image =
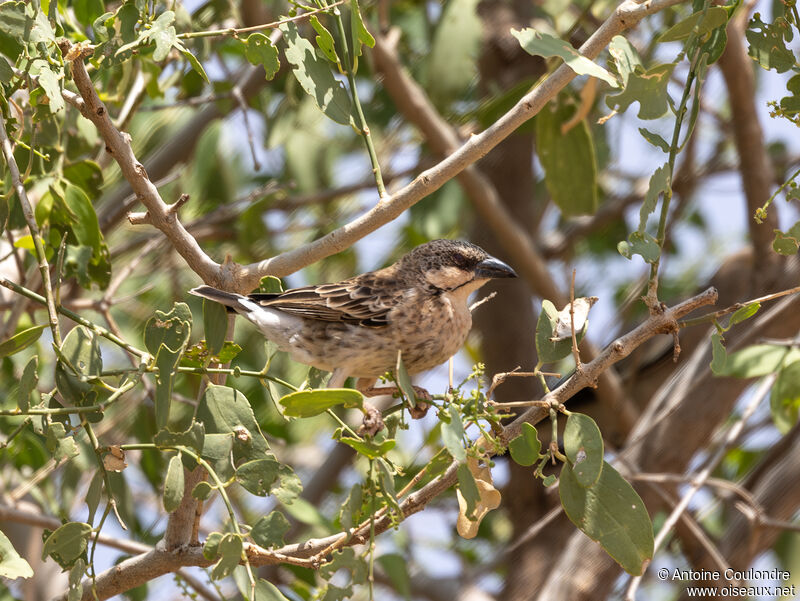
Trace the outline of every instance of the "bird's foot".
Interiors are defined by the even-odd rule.
[[[382,417],[381,411],[369,403],[365,402],[363,406],[364,416],[361,427],[359,429],[359,434],[364,434],[372,437],[385,427]]]
[[[399,396],[403,392],[396,386],[375,387],[375,380],[359,380],[355,387],[366,397],[372,397],[386,395]],[[409,413],[413,419],[419,419],[425,416],[431,405],[432,396],[426,389],[417,386],[413,386],[416,403],[413,407],[409,407]]]

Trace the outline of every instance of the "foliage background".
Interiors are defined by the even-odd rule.
[[[465,237],[512,264],[523,275],[475,312],[475,331],[454,366],[456,384],[485,363],[484,394],[492,374],[537,367],[536,325],[543,298],[564,307],[575,267],[577,296],[599,296],[580,355],[587,362],[665,303],[670,306],[714,284],[718,310],[797,286],[797,212],[797,11],[793,3],[655,3],[650,14],[599,55],[611,82],[580,75],[556,96],[550,88],[564,48],[549,38],[530,55],[519,32],[530,27],[578,47],[614,15],[614,2],[507,1],[375,2],[360,5],[370,36],[357,29],[350,2],[296,23],[234,34],[226,29],[256,26],[319,8],[275,2],[85,2],[0,3],[0,77],[3,122],[20,178],[4,151],[2,276],[32,291],[58,291],[51,308],[5,288],[2,293],[2,418],[2,530],[35,571],[34,578],[7,581],[6,598],[45,599],[64,593],[91,599],[91,580],[78,587],[91,554],[96,575],[126,557],[141,557],[162,538],[177,544],[192,533],[164,510],[181,501],[174,453],[128,449],[126,470],[113,472],[112,446],[151,443],[163,422],[156,407],[166,397],[172,429],[188,427],[209,378],[175,372],[171,392],[151,374],[105,379],[114,390],[126,386],[101,413],[57,413],[62,405],[106,403],[113,392],[75,377],[51,345],[69,349],[79,333],[70,317],[53,318],[56,304],[156,356],[161,346],[147,342],[154,315],[184,301],[193,315],[190,338],[172,331],[172,351],[226,335],[243,348],[232,362],[240,372],[260,372],[270,354],[261,337],[244,322],[225,332],[186,291],[201,281],[245,292],[268,273],[284,277],[284,287],[335,280],[387,264],[418,244],[437,237]],[[663,539],[640,587],[641,598],[681,598],[687,583],[656,578],[658,568],[783,567],[791,580],[754,582],[790,585],[799,573],[796,517],[799,503],[797,303],[791,295],[766,301],[757,313],[734,325],[724,315],[680,330],[680,360],[673,364],[673,339],[654,330],[623,362],[591,372],[599,382],[570,399],[567,407],[592,416],[602,431],[607,458],[635,485]],[[457,499],[452,490],[424,501],[424,511],[376,538],[375,588],[368,587],[369,552],[335,577],[287,564],[260,569],[266,598],[533,599],[619,598],[632,580],[560,512],[558,494],[505,455],[495,458],[494,480],[504,499],[469,541],[456,536]],[[374,492],[387,485],[353,449],[330,439],[339,424],[329,415],[287,421],[275,402],[289,390],[272,380],[209,374],[245,395],[275,457],[304,482],[300,499],[290,505],[228,486],[229,500],[242,524],[252,524],[278,507],[287,517],[287,544],[330,535],[344,528],[353,484]],[[174,565],[175,580],[145,570],[133,588],[101,584],[100,592],[137,599],[186,594],[216,599],[237,593],[233,579],[210,580],[211,569]],[[405,470],[392,483],[398,491],[447,442],[441,415],[433,413],[398,434],[390,459]],[[517,115],[520,124],[490,138],[498,145],[464,158],[457,179],[439,163],[506,115]],[[41,532],[63,522],[92,524],[106,535],[94,554],[89,531],[76,528],[71,539],[55,545],[70,573],[42,554]],[[99,128],[75,107],[92,106],[75,76],[75,61],[84,62],[111,121]],[[538,378],[510,378],[493,392],[497,401],[537,400],[544,394]],[[225,505],[216,494],[200,522],[200,540],[232,528]],[[297,387],[319,376],[277,354],[268,373]],[[105,372],[137,368],[120,345],[95,336]],[[526,114],[515,103],[536,84],[556,101]],[[442,396],[449,385],[446,365],[416,382]],[[126,140],[108,141],[115,130],[129,133],[133,159],[125,160]],[[692,30],[692,13],[720,19]],[[387,190],[383,201],[372,169],[377,163]],[[189,319],[179,306],[172,323],[177,330]],[[547,367],[567,375],[572,357]],[[75,55],[62,58],[61,38],[68,39]],[[369,137],[352,101],[356,89]],[[76,356],[98,359],[89,342]],[[550,443],[549,428],[539,426],[543,449]],[[140,161],[154,189],[133,168]],[[110,513],[110,497],[128,531]],[[4,577],[26,571],[13,562]],[[437,185],[415,178],[426,169]],[[296,489],[289,475],[276,488]],[[344,14],[340,32],[334,9]]]

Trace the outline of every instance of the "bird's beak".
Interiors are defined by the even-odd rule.
[[[478,264],[475,270],[475,278],[480,279],[505,278],[513,278],[518,277],[515,271],[507,264],[493,257],[489,257]]]

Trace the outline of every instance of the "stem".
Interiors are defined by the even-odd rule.
[[[371,491],[370,532],[369,559],[369,572],[368,576],[369,596],[370,601],[374,601],[374,556],[376,544],[375,543],[375,517],[376,509],[375,505],[376,501],[375,488],[375,484],[373,479],[374,473],[374,460],[371,459],[369,463],[369,475]]]
[[[21,178],[19,169],[15,159],[2,114],[0,114],[0,142],[3,154],[12,176],[12,184],[17,193],[24,216],[33,240],[34,246],[45,294],[44,302],[47,307],[50,327],[54,342],[59,348],[62,344],[55,302],[51,285],[49,266],[37,223],[23,183]]]
[[[778,194],[782,192],[800,173],[800,167],[789,178],[789,179],[782,184],[770,197],[764,204],[756,213],[755,219],[759,223],[763,222],[763,218],[760,218],[760,214],[765,214],[767,209]]]
[[[146,362],[150,361],[151,356],[148,352],[135,348],[114,334],[102,327],[61,306],[55,307],[56,311],[68,317],[77,323],[88,328],[97,334],[107,339],[123,348],[130,353],[141,358]],[[44,297],[13,282],[5,278],[0,278],[0,285],[41,304],[48,305],[48,300]],[[58,344],[60,348],[60,341]]]
[[[677,113],[670,149],[668,161],[670,182],[663,194],[662,204],[656,239],[657,243],[662,252],[665,241],[667,221],[672,194],[671,178],[674,171],[675,160],[679,149],[680,134],[692,88],[693,84],[700,85],[696,83],[697,75],[697,68],[702,51],[702,46],[698,45],[690,63],[690,68],[679,107]],[[658,286],[658,272],[660,264],[661,252],[659,252],[659,257],[652,263],[646,298],[648,306],[653,310],[658,306],[657,292]],[[687,46],[693,43],[696,36],[693,35],[687,43]],[[708,2],[706,4],[704,11],[708,10]]]
[[[236,37],[241,34],[276,28],[283,24],[301,21],[319,13],[326,12],[332,8],[343,4],[348,0],[339,0],[330,5],[322,8],[311,11],[292,17],[287,18],[269,23],[242,28],[229,28],[225,29],[182,33],[176,36],[180,39],[188,39],[227,36],[231,36]]]
[[[372,169],[380,199],[386,198],[387,194],[384,184],[382,174],[377,155],[371,136],[361,105],[357,91],[354,70],[355,63],[350,57],[350,53],[348,47],[341,13],[338,8],[334,8],[333,13],[336,20],[339,35],[341,40],[345,69],[353,102],[356,108],[357,115],[359,120],[359,132],[363,137],[369,156],[372,165]],[[359,43],[355,39],[353,43]]]

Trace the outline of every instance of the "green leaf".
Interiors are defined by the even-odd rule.
[[[290,528],[290,523],[283,514],[278,511],[273,511],[266,516],[261,517],[254,525],[250,533],[253,540],[261,547],[268,548],[282,546],[284,543],[284,536]]]
[[[462,418],[457,406],[452,404],[441,411],[443,419],[441,422],[441,434],[444,445],[455,460],[462,463],[466,460],[466,452],[463,441],[465,434]]]
[[[219,532],[211,532],[206,538],[203,548],[203,555],[206,559],[211,560],[217,558],[219,554],[219,545],[222,539],[223,534]]]
[[[277,277],[268,275],[261,278],[259,286],[259,292],[266,293],[275,294],[284,292],[282,281]]]
[[[26,2],[11,2],[0,3],[0,31],[6,34],[13,39],[24,40],[33,23],[32,17],[26,13]]]
[[[728,357],[726,349],[722,342],[722,337],[719,332],[715,332],[711,337],[712,347],[712,359],[710,367],[714,375],[719,376],[724,374]]]
[[[620,254],[630,260],[635,255],[641,255],[644,261],[651,264],[656,262],[659,258],[661,253],[661,249],[656,239],[648,233],[633,232],[629,236],[628,241],[622,241],[618,243],[617,248]]]
[[[229,576],[238,565],[242,557],[243,543],[241,537],[233,533],[227,533],[222,536],[217,547],[217,554],[220,558],[218,562],[213,566],[211,573],[211,578],[215,581]]]
[[[251,34],[245,42],[246,46],[245,56],[250,63],[254,65],[260,65],[265,69],[266,80],[272,80],[280,68],[279,56],[277,48],[273,45],[269,37],[261,33],[256,32]]]
[[[786,434],[797,422],[800,414],[800,359],[787,365],[779,371],[777,379],[771,391],[770,402],[770,408],[773,420],[777,428],[782,434]]]
[[[524,50],[533,56],[541,56],[545,58],[556,57],[561,57],[573,71],[579,75],[590,75],[608,83],[613,88],[619,87],[617,80],[605,69],[582,55],[568,42],[545,33],[541,33],[531,28],[516,30],[512,28],[511,34],[516,37]]]
[[[44,91],[49,101],[50,113],[55,114],[65,108],[65,102],[62,96],[62,92],[63,70],[55,71],[50,66],[45,63],[38,75],[38,84]]]
[[[182,349],[187,342],[191,333],[191,326],[192,320],[191,311],[186,303],[176,302],[168,313],[156,310],[155,315],[148,320],[145,326],[144,342],[147,349],[153,356],[157,354],[162,343],[174,351]]]
[[[792,27],[784,17],[777,17],[771,25],[762,21],[759,13],[755,13],[748,24],[748,28],[745,35],[749,43],[748,54],[766,70],[775,69],[779,74],[788,71],[795,65],[795,57],[792,51],[786,47],[785,41],[792,41]]]
[[[193,70],[207,83],[211,83],[204,68],[200,62],[197,58],[192,52],[181,45],[179,45],[182,54],[187,59]]]
[[[17,401],[18,406],[22,412],[27,412],[29,408],[30,395],[36,390],[38,379],[38,356],[33,356],[26,365],[21,376],[17,394],[18,394]]]
[[[357,57],[361,55],[361,44],[364,44],[371,48],[375,46],[375,41],[373,37],[369,32],[366,27],[360,11],[359,5],[357,0],[351,0],[349,5],[351,13],[350,15],[351,29],[351,38],[353,50],[354,70],[357,69]]]
[[[412,597],[411,580],[408,569],[408,562],[404,556],[396,553],[391,553],[378,556],[377,561],[381,566],[391,582],[393,590],[405,600],[410,601]]]
[[[207,435],[204,447],[204,455],[209,441],[208,434],[233,434],[232,450],[235,462],[242,460],[252,460],[264,458],[269,450],[269,446],[258,425],[249,402],[245,395],[239,391],[225,386],[209,385],[199,404],[196,420],[204,424]]]
[[[729,354],[721,369],[714,371],[715,375],[743,378],[751,378],[764,376],[778,371],[783,366],[800,359],[800,350],[784,346],[763,344],[749,346]]]
[[[363,489],[361,483],[356,483],[351,488],[347,498],[342,505],[338,516],[340,525],[343,529],[348,530],[359,523],[363,501]]]
[[[466,502],[467,507],[466,514],[467,518],[474,521],[474,513],[480,500],[480,493],[476,483],[474,477],[466,463],[461,463],[457,469],[458,488]]]
[[[291,393],[281,398],[279,402],[284,408],[284,416],[302,418],[318,415],[335,406],[342,405],[346,408],[362,408],[364,396],[359,392],[351,389],[318,389],[316,390],[307,390]]]
[[[280,465],[276,459],[272,458],[265,458],[246,462],[237,468],[236,473],[236,479],[243,487],[254,495],[263,496],[268,495],[272,486],[278,477]]]
[[[54,421],[47,426],[45,434],[45,443],[48,450],[53,456],[56,462],[74,457],[79,454],[79,450],[73,436],[67,432],[64,423]]]
[[[353,584],[365,584],[368,571],[367,560],[361,556],[357,556],[353,548],[346,548],[339,551],[335,551],[332,555],[332,560],[320,567],[319,572],[322,577],[327,580],[331,579],[336,572],[343,569],[349,572]]]
[[[297,28],[292,22],[279,26],[285,37],[287,47],[285,53],[286,58],[293,67],[293,72],[301,86],[314,100],[319,108],[331,119],[340,124],[348,125],[352,122],[350,97],[342,83],[335,78],[327,61],[317,56],[311,43],[299,35]]]
[[[172,24],[175,19],[175,13],[172,11],[165,11],[152,23],[151,28],[144,33],[142,39],[150,42],[154,42],[156,47],[153,56],[153,61],[160,62],[166,59],[169,52],[173,47],[180,45],[175,28]]]
[[[560,340],[554,342],[550,340],[554,335],[556,328],[558,316],[558,311],[550,300],[542,300],[542,308],[537,321],[535,342],[538,356],[541,363],[551,363],[559,361],[569,355],[572,349],[572,342],[571,338]]]
[[[236,582],[240,592],[247,601],[289,601],[274,584],[264,579],[260,579],[256,580],[254,593],[251,597],[251,587],[249,582],[245,577],[244,582],[240,583],[240,579],[236,578]],[[239,570],[235,570],[235,574],[239,572]]]
[[[573,105],[561,102],[557,104],[550,103],[536,116],[536,143],[537,153],[545,171],[545,182],[552,198],[565,217],[588,214],[592,214],[597,210],[598,202],[597,168],[594,145],[589,128],[585,120],[581,120],[564,133],[561,127],[571,119],[576,110]]]
[[[761,306],[759,302],[754,302],[748,304],[734,312],[729,321],[729,327],[735,325],[744,321],[755,315],[759,310]]]
[[[184,470],[180,452],[171,458],[169,462],[164,482],[163,504],[167,513],[173,513],[178,507],[182,499],[184,492]]]
[[[373,459],[384,456],[387,452],[393,449],[396,445],[396,440],[392,439],[385,440],[380,443],[368,440],[361,440],[349,437],[343,437],[338,440],[356,450],[360,454],[370,459]]]
[[[83,594],[82,580],[84,575],[86,572],[86,562],[81,558],[79,558],[69,572],[67,601],[81,601]]]
[[[694,33],[701,37],[715,29],[725,25],[728,20],[728,13],[725,8],[717,6],[696,12],[675,24],[657,38],[656,42],[666,42],[682,40],[687,38]]]
[[[653,556],[653,531],[651,522],[641,498],[612,466],[605,462],[597,482],[591,487],[582,487],[576,478],[570,465],[564,463],[560,479],[559,492],[562,505],[569,519],[584,533],[599,544],[624,570],[633,575],[641,575]]]
[[[309,22],[317,33],[315,40],[320,51],[333,63],[338,65],[340,64],[340,60],[336,52],[334,39],[330,32],[322,24],[316,16],[311,16]]]
[[[623,91],[615,95],[608,96],[606,100],[608,107],[623,113],[633,102],[639,102],[640,106],[638,117],[646,120],[659,118],[667,112],[669,106],[667,88],[675,63],[657,65],[646,71],[639,66],[630,75]]]
[[[64,167],[63,174],[64,179],[79,187],[89,197],[100,197],[103,180],[102,168],[93,160],[86,159],[68,164]]]
[[[509,446],[509,451],[512,458],[516,463],[522,466],[528,466],[532,465],[539,459],[539,455],[541,448],[541,443],[538,438],[538,434],[536,428],[527,422],[522,424],[521,429],[521,434],[510,441]]]
[[[69,568],[86,550],[89,537],[93,529],[90,524],[78,522],[69,522],[59,527],[46,538],[43,546],[42,557],[51,556],[63,568]]]
[[[480,51],[482,27],[481,20],[477,13],[478,0],[460,0],[456,2],[447,2],[444,6],[425,61],[425,90],[435,105],[444,109],[464,95],[474,83],[478,75],[477,62]]]
[[[227,332],[228,320],[228,314],[226,308],[220,304],[203,298],[203,322],[207,348],[214,356],[222,350]]]
[[[8,199],[5,197],[0,197],[0,234],[5,230],[8,219],[9,214],[9,210]],[[0,65],[5,64],[5,59],[0,59]],[[2,73],[0,73],[0,77],[4,77]]]
[[[232,460],[232,456],[234,433],[219,434],[215,433],[206,433],[204,439],[202,457],[209,462],[222,481],[227,481],[233,478],[235,472]]]
[[[33,575],[33,571],[29,563],[18,554],[9,540],[1,530],[0,533],[0,577],[9,579],[26,578],[31,578]]]
[[[650,178],[647,192],[640,210],[640,220],[638,230],[638,234],[645,236],[648,217],[656,210],[659,196],[662,194],[667,194],[671,189],[671,171],[668,162],[657,169]]]
[[[24,330],[18,333],[6,340],[0,343],[0,358],[10,356],[21,351],[35,343],[39,338],[47,325],[39,325]]]
[[[183,432],[172,432],[166,429],[159,430],[154,438],[155,447],[162,448],[180,446],[188,447],[200,453],[204,448],[205,430],[203,424],[193,421],[189,428]]]
[[[205,481],[201,481],[194,487],[191,494],[193,498],[203,501],[207,500],[216,489],[209,482]]]
[[[402,352],[398,349],[396,368],[397,383],[401,391],[411,406],[416,407],[417,402],[411,378],[402,360]]]
[[[158,373],[155,376],[155,410],[156,426],[160,429],[165,428],[168,423],[172,397],[172,393],[174,381],[181,355],[181,350],[173,350],[162,343],[155,358],[155,365],[158,369]]]
[[[205,340],[201,340],[196,343],[186,348],[181,358],[180,365],[186,367],[203,367],[207,362],[212,361],[216,363],[225,364],[231,362],[242,350],[241,346],[231,341],[225,341],[222,348],[218,353],[214,355],[208,350]]]
[[[602,470],[604,453],[602,436],[598,427],[592,418],[580,413],[572,413],[568,417],[563,436],[565,453],[570,462],[572,469],[572,473],[579,484],[584,487],[592,486],[599,478]]]
[[[658,134],[651,132],[645,128],[639,128],[639,131],[646,141],[666,153],[670,153],[670,145],[663,137]]]
[[[798,221],[788,230],[785,233],[778,229],[774,230],[775,236],[773,243],[773,248],[776,252],[785,256],[791,256],[797,253],[800,246],[800,221]]]
[[[61,360],[57,363],[55,371],[55,382],[60,393],[68,403],[78,406],[94,404],[97,399],[97,392],[90,383],[85,381],[85,376],[98,376],[102,371],[102,359],[97,338],[93,332],[84,326],[77,326],[71,330],[63,340],[59,353]]]
[[[627,85],[630,74],[634,72],[636,68],[642,66],[641,60],[636,50],[624,36],[617,35],[613,37],[608,49],[624,85]]]
[[[88,508],[88,512],[87,523],[93,523],[97,508],[101,499],[103,484],[103,479],[102,472],[98,470],[93,476],[86,494],[85,500]]]

